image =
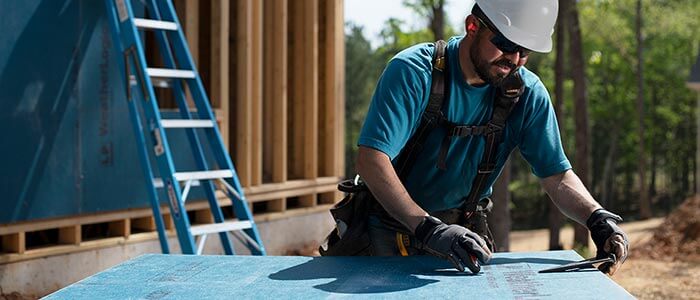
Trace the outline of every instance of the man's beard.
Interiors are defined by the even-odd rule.
[[[516,65],[512,64],[511,62],[504,58],[498,61],[491,63],[481,58],[480,51],[478,44],[482,38],[482,31],[479,31],[475,40],[477,43],[473,44],[470,50],[470,58],[478,76],[488,84],[497,86],[508,74],[501,74],[495,73],[491,74],[489,71],[493,65],[509,67],[512,73],[516,68]]]

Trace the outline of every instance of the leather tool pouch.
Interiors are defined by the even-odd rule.
[[[477,209],[467,217],[465,219],[462,225],[467,228],[476,233],[484,239],[487,245],[492,252],[495,251],[495,243],[491,232],[487,222],[487,216],[490,212],[494,203],[489,198],[485,198],[480,200],[477,206]]]
[[[357,180],[344,180],[338,186],[338,190],[346,193],[345,197],[333,207],[330,211],[336,223],[336,228],[329,233],[323,244],[319,247],[319,251],[322,256],[364,256],[371,255],[371,245],[369,236],[367,223],[368,215],[372,199],[372,195],[367,186]]]

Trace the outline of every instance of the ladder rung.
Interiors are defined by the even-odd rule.
[[[227,222],[209,224],[197,225],[191,226],[191,233],[193,236],[224,232],[234,231],[252,228],[252,224],[251,221],[225,221]]]
[[[178,172],[173,174],[177,181],[197,180],[207,180],[223,178],[230,178],[234,176],[231,170],[214,170],[212,171],[207,171],[185,172]]]
[[[163,182],[161,178],[154,178],[153,181],[154,187],[157,188],[163,188]],[[192,183],[192,187],[200,186],[200,181],[196,180],[195,179]]]
[[[233,177],[233,173],[229,170],[216,170],[214,171],[186,172],[174,173],[174,177],[179,181],[194,180],[192,186],[199,186],[199,180],[206,180],[224,178],[229,178]],[[153,181],[155,188],[163,188],[163,182],[162,178],[154,178]]]
[[[152,78],[152,80],[151,81],[154,87],[163,88],[170,88],[171,86],[170,79],[160,78]],[[132,86],[136,86],[138,83],[135,75],[130,75],[130,80],[129,84]]]
[[[167,128],[214,128],[214,122],[210,120],[191,120],[169,119],[162,119],[161,122],[162,127]]]
[[[149,76],[153,77],[170,78],[176,78],[191,79],[195,78],[195,73],[190,70],[167,69],[157,68],[149,68],[147,69]]]
[[[134,22],[135,26],[139,28],[150,29],[170,30],[174,31],[178,29],[177,23],[173,22],[146,19],[134,18]]]

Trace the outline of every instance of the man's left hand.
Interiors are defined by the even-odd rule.
[[[605,258],[612,252],[617,258],[615,263],[605,263],[598,267],[603,272],[613,275],[625,261],[629,252],[629,242],[627,236],[616,224],[622,221],[621,217],[604,209],[598,209],[592,213],[587,222],[587,226],[591,233],[592,238],[596,245],[597,251],[596,258]]]

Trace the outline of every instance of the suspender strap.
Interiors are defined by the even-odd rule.
[[[473,136],[486,135],[489,131],[489,125],[479,126],[471,126],[459,125],[445,120],[444,125],[447,131],[447,133],[442,142],[438,158],[437,167],[442,170],[447,170],[446,159],[447,155],[450,148],[453,137],[462,137]]]
[[[498,147],[501,144],[506,121],[518,101],[520,96],[524,90],[523,83],[519,73],[515,72],[503,80],[496,93],[496,97],[494,97],[494,109],[492,117],[487,126],[486,135],[486,143],[481,162],[467,199],[463,205],[463,209],[467,214],[476,211],[480,196],[484,189],[488,178],[494,172],[496,165],[496,159]]]
[[[447,59],[445,51],[447,45],[445,41],[440,40],[435,43],[436,50],[433,55],[432,81],[428,104],[422,115],[420,124],[417,130],[409,140],[400,154],[396,164],[396,172],[401,180],[405,181],[416,159],[421,151],[429,133],[441,123],[444,118],[442,111],[442,107],[445,101],[446,90],[445,77],[445,68],[447,64]]]

